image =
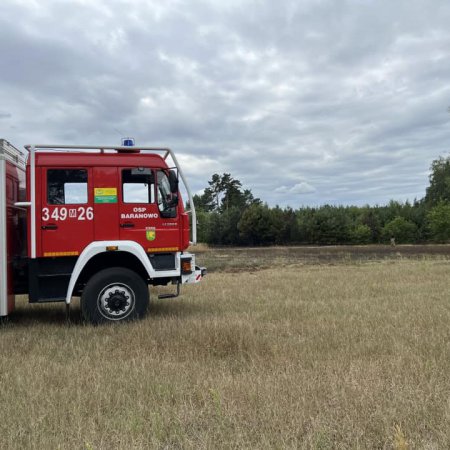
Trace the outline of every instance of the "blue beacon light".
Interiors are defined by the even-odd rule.
[[[122,139],[122,146],[127,147],[133,147],[135,144],[135,142],[133,138],[132,138],[127,137]]]

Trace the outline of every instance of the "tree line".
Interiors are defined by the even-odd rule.
[[[213,175],[202,195],[193,196],[197,211],[198,241],[216,245],[280,245],[299,244],[322,245],[387,243],[394,239],[396,243],[419,243],[434,242],[441,243],[450,241],[450,156],[432,161],[430,177],[425,197],[419,200],[400,202],[392,200],[386,205],[366,206],[344,206],[324,205],[317,207],[303,207],[296,210],[289,207],[270,207],[258,198],[254,197],[251,190],[243,188],[242,183],[227,173]]]

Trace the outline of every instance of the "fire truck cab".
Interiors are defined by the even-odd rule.
[[[14,308],[14,294],[28,294],[30,303],[60,301],[70,305],[73,296],[80,296],[82,315],[88,321],[94,323],[128,320],[144,316],[149,302],[149,285],[175,285],[176,293],[161,294],[160,299],[178,296],[181,284],[198,283],[206,271],[195,265],[195,255],[186,251],[189,245],[196,242],[196,215],[191,193],[175,155],[170,149],[123,145],[119,147],[105,146],[27,145],[27,154],[20,151],[4,140],[0,140],[0,316],[7,316]],[[192,241],[188,213],[184,208],[179,189],[179,178],[184,184],[188,195],[192,220]]]

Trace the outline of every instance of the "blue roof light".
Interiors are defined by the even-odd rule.
[[[127,147],[133,147],[135,144],[134,138],[126,137],[127,138],[122,138],[122,146]]]

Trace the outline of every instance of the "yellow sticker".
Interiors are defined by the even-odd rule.
[[[111,188],[94,188],[94,199],[95,203],[117,203],[117,188],[113,187]]]
[[[117,188],[113,187],[114,188],[94,188],[95,194],[97,196],[117,195]]]

